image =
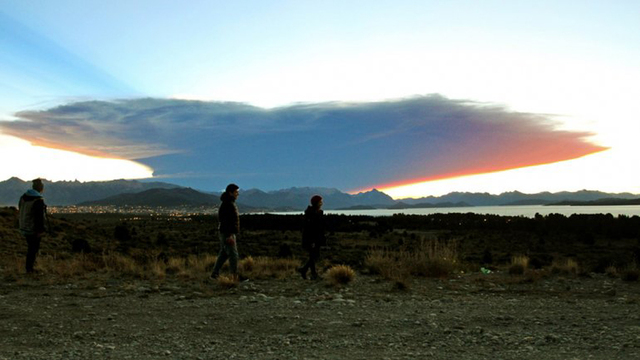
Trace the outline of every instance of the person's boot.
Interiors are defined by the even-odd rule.
[[[314,271],[312,272],[311,272],[310,276],[311,280],[318,280],[319,278],[318,274],[316,274],[318,273]]]
[[[306,273],[307,271],[308,270],[303,267],[301,267],[296,269],[300,274],[302,278],[306,280],[307,278]]]

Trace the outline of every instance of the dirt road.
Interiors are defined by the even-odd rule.
[[[484,277],[470,276],[449,280],[415,279],[409,291],[393,290],[391,283],[360,274],[354,283],[340,289],[294,277],[283,280],[250,280],[231,290],[224,290],[211,283],[183,282],[176,280],[154,283],[149,281],[96,279],[67,282],[52,281],[45,276],[4,280],[0,285],[0,359],[640,359],[640,285],[600,276],[589,278],[549,278],[530,283],[504,280],[499,273]]]

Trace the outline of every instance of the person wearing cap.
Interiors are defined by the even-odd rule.
[[[231,273],[237,276],[238,252],[236,244],[236,238],[239,231],[239,212],[235,202],[239,195],[239,187],[232,183],[227,186],[225,191],[221,196],[221,204],[218,211],[220,250],[212,273],[210,278],[215,279],[219,276],[219,272],[224,263],[229,259],[230,269]]]
[[[37,254],[39,250],[42,237],[46,231],[46,205],[42,194],[44,191],[44,185],[41,179],[36,179],[32,181],[32,188],[23,194],[19,200],[19,227],[20,231],[26,239],[28,248],[26,258],[26,272],[29,274],[34,273],[34,266]]]
[[[310,204],[305,211],[304,216],[304,223],[302,235],[302,247],[308,254],[308,259],[302,267],[297,269],[303,279],[307,278],[307,271],[310,271],[311,278],[315,280],[318,276],[316,268],[316,264],[319,258],[320,252],[320,247],[326,244],[324,219],[322,210],[323,200],[320,195],[314,195],[311,199]]]

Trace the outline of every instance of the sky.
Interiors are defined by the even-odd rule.
[[[232,181],[244,188],[274,190],[296,186],[320,186],[355,192],[378,188],[395,198],[435,196],[457,191],[501,193],[515,190],[524,192],[593,190],[640,193],[638,170],[640,121],[640,3],[633,1],[333,1],[313,2],[291,1],[190,1],[188,6],[172,1],[4,1],[0,3],[0,181],[12,177],[63,180],[155,179],[206,190],[219,190]]]

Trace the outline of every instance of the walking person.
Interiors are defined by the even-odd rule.
[[[238,252],[236,242],[239,231],[239,214],[237,206],[235,202],[239,195],[239,187],[232,183],[227,186],[225,191],[221,196],[221,204],[218,211],[220,250],[213,271],[211,275],[211,279],[216,279],[219,275],[220,270],[224,263],[229,259],[230,271],[234,276],[238,276]]]
[[[28,248],[26,258],[26,273],[30,274],[34,273],[34,266],[37,254],[39,250],[42,237],[46,231],[46,205],[42,194],[44,191],[44,185],[41,179],[36,179],[32,181],[32,188],[25,192],[21,197],[19,201],[19,228],[21,233],[25,236]]]
[[[314,195],[311,199],[310,204],[305,211],[304,216],[304,225],[302,235],[302,247],[308,254],[308,260],[302,267],[297,269],[303,279],[307,279],[307,272],[310,271],[310,275],[313,280],[318,279],[316,264],[319,258],[321,246],[326,245],[325,230],[325,226],[322,208],[323,204],[323,198],[319,195]]]

